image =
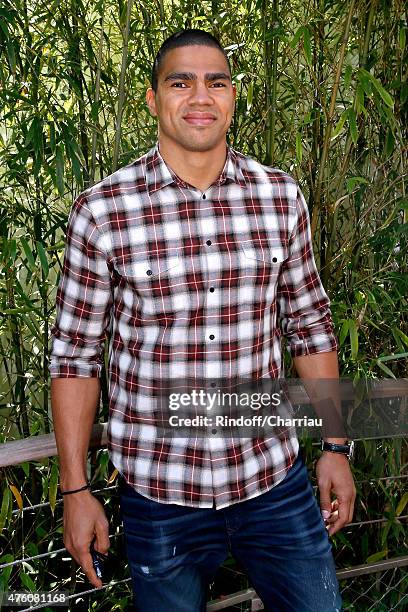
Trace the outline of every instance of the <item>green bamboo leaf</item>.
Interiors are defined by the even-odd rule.
[[[371,77],[371,81],[384,102],[388,107],[393,108],[394,106],[394,101],[391,95],[386,91],[382,85],[379,80],[372,76]]]
[[[59,143],[56,148],[55,162],[56,178],[56,183],[59,194],[62,195],[64,194],[64,160],[63,143]]]
[[[310,32],[309,28],[305,25],[303,32],[303,39],[305,54],[308,64],[311,65],[312,61],[311,40]]]
[[[400,28],[399,35],[399,44],[402,51],[404,51],[406,42],[406,30],[405,26],[401,26]]]
[[[20,311],[20,317],[25,323],[30,330],[33,335],[34,338],[38,338],[39,334],[39,330],[37,330],[26,314]]]
[[[394,326],[393,331],[394,333],[401,338],[405,345],[408,346],[408,336],[398,328],[395,328]]]
[[[332,133],[332,135],[331,140],[335,139],[342,130],[347,117],[347,111],[344,111],[341,115],[339,120]]]
[[[1,583],[2,589],[7,592],[10,576],[14,566],[9,565],[8,567],[2,568]],[[13,554],[7,554],[0,557],[0,564],[11,564],[15,560]]]
[[[404,353],[393,354],[395,355],[382,356],[378,358],[378,361],[382,362],[387,361],[392,361],[398,359],[404,359],[408,357],[408,352],[402,352]]]
[[[358,353],[358,349],[359,345],[358,340],[358,332],[356,322],[350,318],[349,323],[349,332],[351,348],[351,356],[353,360],[356,360]]]
[[[364,101],[364,97],[365,93],[364,88],[361,83],[358,83],[357,87],[356,88],[356,94],[355,103],[356,111],[358,115],[364,110],[365,110]]]
[[[348,118],[350,130],[351,137],[354,144],[356,144],[358,139],[358,135],[356,117],[356,113],[354,109],[355,108],[350,107],[347,112],[348,114]]]
[[[52,513],[54,513],[56,502],[58,482],[58,467],[55,461],[52,465],[51,470],[49,482],[48,498],[49,500]]]
[[[252,80],[249,84],[248,88],[247,97],[247,108],[248,112],[250,110],[252,106],[253,96],[253,82]]]
[[[100,103],[96,101],[93,101],[91,107],[91,119],[93,123],[96,123],[98,119],[98,118]]]
[[[359,72],[359,82],[364,92],[367,96],[371,96],[372,92],[372,86],[370,77],[371,77],[370,73],[361,69]]]
[[[344,75],[344,85],[346,89],[349,88],[353,71],[353,66],[350,64],[349,63],[346,67]]]
[[[16,259],[17,253],[17,243],[16,239],[10,239],[8,242],[8,253],[10,260],[14,263]]]
[[[34,582],[30,576],[25,572],[21,571],[20,574],[20,579],[22,583],[29,591],[33,592],[37,591],[37,588]]]
[[[56,146],[56,135],[55,124],[52,120],[49,125],[50,135],[49,133],[51,151],[55,154]]]
[[[400,96],[401,104],[405,104],[408,98],[408,83],[404,83],[401,85],[401,89]]]
[[[65,148],[69,158],[71,162],[72,168],[73,173],[79,185],[83,184],[82,183],[82,177],[81,166],[78,157],[77,157],[73,143],[70,139],[65,140]]]
[[[371,555],[366,559],[366,563],[374,563],[384,558],[388,555],[388,549],[384,549],[386,550],[379,551]]]
[[[15,280],[14,278],[14,286],[16,290],[27,305],[29,314],[35,313],[40,317],[42,317],[42,312],[40,308],[36,307],[35,302],[34,300],[30,299],[26,293],[24,291],[17,277]]]
[[[387,132],[384,149],[384,153],[387,158],[393,153],[395,145],[395,140],[394,135],[390,127],[387,131]]]
[[[6,523],[7,518],[10,505],[11,501],[11,492],[7,485],[3,493],[2,503],[0,513],[0,534],[3,529]]]
[[[14,46],[9,37],[7,40],[7,52],[8,60],[10,65],[10,69],[13,75],[15,74],[16,68],[16,58]]]
[[[290,41],[290,46],[293,50],[295,48],[299,41],[302,36],[304,30],[304,26],[300,26],[297,30],[291,42]]]
[[[377,359],[376,362],[376,363],[380,369],[390,377],[395,379],[396,378],[392,371],[383,363]]]
[[[49,273],[48,259],[44,248],[41,242],[37,241],[36,240],[36,244],[37,250],[41,264],[41,266],[44,272],[45,278],[47,278]]]
[[[341,346],[343,345],[346,337],[349,331],[349,320],[347,319],[343,321],[343,322],[339,336],[339,341]]]
[[[20,240],[22,246],[28,262],[29,267],[33,272],[35,269],[35,261],[34,256],[30,247],[27,241],[24,237],[21,237]]]
[[[368,184],[368,180],[363,177],[359,176],[353,176],[355,177],[351,177],[346,180],[346,184],[348,193],[351,194],[355,188],[357,184]]]
[[[395,512],[396,516],[400,516],[404,510],[408,503],[408,492],[406,492],[402,497],[398,504]]]
[[[301,135],[298,131],[296,134],[296,156],[299,163],[303,162],[302,161],[302,144]]]

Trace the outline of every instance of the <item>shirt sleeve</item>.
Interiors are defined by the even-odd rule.
[[[102,237],[87,204],[86,198],[82,193],[73,204],[68,221],[63,268],[56,296],[56,318],[51,330],[51,346],[49,371],[52,378],[100,377],[103,361],[105,339],[108,332],[112,302],[111,276],[107,264],[107,257],[102,248]]]
[[[296,203],[296,222],[289,241],[289,257],[284,261],[278,283],[277,294],[278,309],[282,334],[287,340],[287,349],[292,357],[301,356],[316,353],[338,351],[338,345],[331,316],[330,302],[321,282],[314,259],[308,208],[302,193],[298,187]]]

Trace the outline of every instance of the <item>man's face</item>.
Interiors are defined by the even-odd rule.
[[[231,80],[227,63],[221,51],[210,46],[194,45],[173,49],[165,55],[158,76],[157,93],[149,88],[146,95],[146,100],[152,115],[158,117],[159,127],[159,135],[188,151],[203,152],[212,150],[223,141],[231,123],[235,103],[236,89]]]

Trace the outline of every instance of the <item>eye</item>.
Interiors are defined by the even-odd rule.
[[[225,83],[221,82],[217,82],[212,84],[214,85],[212,86],[217,87],[226,87]]]
[[[181,87],[185,85],[185,83],[181,81],[177,82],[175,82],[170,86],[173,87]]]

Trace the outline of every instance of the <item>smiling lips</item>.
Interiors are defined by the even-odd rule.
[[[184,120],[191,125],[203,126],[207,125],[211,125],[216,119],[216,117],[209,113],[205,113],[193,112],[194,113],[189,113],[183,116]]]

